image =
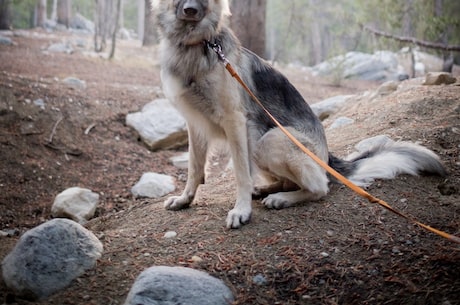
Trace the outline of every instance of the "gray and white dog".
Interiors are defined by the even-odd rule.
[[[233,67],[269,111],[298,139],[321,159],[359,185],[367,185],[377,178],[390,179],[401,173],[416,174],[423,172],[445,176],[445,171],[435,153],[418,145],[407,142],[395,142],[375,147],[349,161],[340,160],[329,153],[322,124],[299,93],[283,75],[250,51],[242,47],[232,32],[226,25],[226,17],[230,14],[228,0],[158,0],[158,21],[161,37],[161,75],[164,93],[186,119],[189,135],[189,150],[190,154],[187,183],[182,195],[169,197],[164,204],[166,209],[177,210],[189,207],[200,184],[204,183],[206,159],[210,144],[216,139],[224,139],[228,144],[233,163],[237,186],[236,204],[228,214],[226,222],[228,228],[238,228],[250,221],[252,195],[256,193],[266,195],[262,202],[268,208],[282,209],[300,202],[317,200],[328,194],[328,174],[310,158],[296,148],[240,86],[227,71],[210,45],[218,44]],[[264,176],[271,184],[264,188],[254,188],[255,176]]]

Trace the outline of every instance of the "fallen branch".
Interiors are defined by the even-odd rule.
[[[52,131],[48,139],[48,143],[52,143],[53,142],[53,138],[56,132],[57,127],[59,123],[63,120],[63,119],[62,115],[56,122],[53,127]]]
[[[377,30],[365,25],[361,25],[363,29],[377,36],[388,38],[398,41],[402,42],[411,43],[422,47],[447,51],[451,51],[460,52],[460,46],[456,45],[446,45],[441,43],[437,43],[420,40],[416,39],[417,38],[409,37],[399,36],[391,34],[381,31]]]
[[[96,123],[93,123],[89,125],[84,132],[85,135],[88,135],[91,130],[96,126]]]

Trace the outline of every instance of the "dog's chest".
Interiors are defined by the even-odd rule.
[[[163,69],[161,74],[162,78],[163,88],[165,95],[184,115],[188,112],[195,111],[212,120],[222,116],[225,111],[225,107],[221,104],[227,99],[224,92],[220,89],[220,84],[213,79],[211,75],[204,77],[196,77],[192,76],[186,77],[181,77],[180,75],[176,75]]]

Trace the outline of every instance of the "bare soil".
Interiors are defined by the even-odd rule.
[[[134,199],[129,191],[144,172],[151,171],[171,175],[177,178],[177,194],[183,189],[186,172],[170,165],[169,158],[184,150],[150,152],[138,139],[137,134],[125,125],[125,116],[161,95],[155,48],[141,48],[137,42],[120,41],[116,59],[110,61],[89,52],[92,38],[68,33],[48,33],[41,31],[27,31],[13,37],[16,45],[0,47],[0,229],[14,235],[0,238],[0,260],[10,251],[22,233],[50,219],[50,209],[55,196],[68,187],[78,186],[92,189],[101,195],[96,217],[86,225],[104,242],[105,251],[97,266],[73,282],[71,286],[46,300],[41,304],[122,304],[137,275],[144,269],[154,265],[187,266],[205,271],[223,280],[233,291],[239,304],[460,304],[460,247],[360,198],[341,185],[332,185],[330,194],[322,200],[279,211],[266,210],[259,201],[255,201],[252,222],[239,230],[225,229],[225,218],[235,199],[233,175],[216,171],[225,160],[216,158],[206,185],[202,186],[193,205],[187,210],[176,212],[163,210],[162,199]],[[421,86],[419,79],[403,82],[397,93],[368,100],[369,93],[363,95],[340,115],[355,118],[355,124],[327,131],[330,149],[340,156],[348,154],[359,140],[384,133],[395,139],[419,142],[439,154],[450,174],[448,178],[401,176],[391,181],[376,181],[368,191],[421,221],[452,234],[460,235],[460,83],[447,86]],[[378,84],[358,81],[344,81],[341,87],[332,87],[326,79],[313,78],[305,71],[291,68],[283,70],[310,104],[338,94],[356,94],[375,89]],[[87,41],[87,48],[78,48],[71,54],[43,52],[51,43],[65,41],[72,43],[82,39]],[[8,304],[39,304],[14,298],[0,279],[0,300]],[[62,80],[70,76],[86,81],[87,89],[70,89]],[[179,234],[173,239],[163,239],[164,233],[171,230]],[[40,97],[45,102],[44,110],[33,103]],[[263,276],[265,282],[254,281],[255,275]],[[323,122],[327,128],[334,117]]]

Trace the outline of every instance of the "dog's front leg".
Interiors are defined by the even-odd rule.
[[[206,140],[199,136],[199,133],[193,126],[189,125],[188,128],[189,148],[188,177],[184,191],[180,196],[170,196],[164,203],[164,207],[169,210],[180,210],[189,207],[196,193],[196,191],[199,185],[204,183],[205,174],[204,169],[206,161],[207,149],[207,144]]]
[[[228,228],[236,229],[249,222],[251,217],[252,209],[251,205],[253,184],[250,169],[250,160],[248,144],[248,137],[245,117],[242,113],[229,120],[224,122],[224,128],[229,145],[233,163],[237,186],[237,194],[236,203],[233,209],[228,214],[226,222]]]

